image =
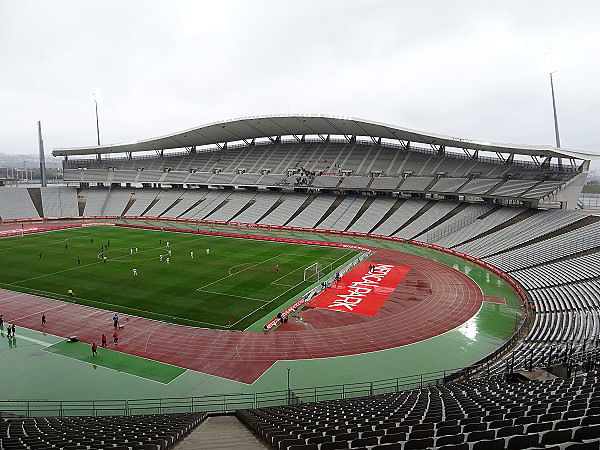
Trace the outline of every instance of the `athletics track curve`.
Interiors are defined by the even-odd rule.
[[[265,333],[215,330],[183,326],[120,314],[120,320],[125,326],[119,333],[119,346],[114,346],[109,338],[109,347],[122,352],[249,384],[255,381],[278,360],[311,359],[357,354],[400,347],[439,335],[457,327],[477,313],[483,301],[483,295],[478,285],[465,274],[439,262],[406,253],[376,248],[374,253],[367,261],[388,264],[410,266],[410,270],[377,314],[373,317],[310,308],[275,332]],[[114,333],[111,319],[114,312],[16,292],[0,290],[0,305],[5,321],[23,327],[65,337],[76,335],[83,343],[99,342],[103,333],[110,337]],[[40,319],[43,312],[49,319],[43,328]]]

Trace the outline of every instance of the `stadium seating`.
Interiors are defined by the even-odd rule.
[[[486,258],[487,261],[506,271],[511,271],[545,263],[556,259],[563,258],[582,252],[591,251],[600,246],[600,223],[594,222],[585,225],[528,245],[504,252],[497,255]]]
[[[182,413],[176,414],[126,416],[100,416],[29,418],[23,419],[15,418],[0,421],[0,449],[42,449],[51,448],[74,449],[115,449],[148,450],[152,449],[161,450],[172,446],[206,418],[206,413]]]
[[[370,185],[370,189],[374,191],[392,191],[396,189],[400,183],[401,179],[394,177],[378,177],[373,179]]]
[[[481,195],[485,194],[502,181],[499,179],[476,179],[471,180],[458,191],[462,194]]]
[[[400,229],[400,230],[393,235],[407,239],[412,239],[425,231],[432,226],[457,207],[458,203],[448,201],[446,202],[435,202],[426,210],[419,215],[413,216],[415,220]]]
[[[500,380],[481,378],[375,396],[237,411],[237,416],[276,449],[322,448],[419,449],[425,448],[504,449],[547,448],[561,444],[563,449],[578,444],[585,444],[589,448],[599,448],[600,432],[600,403],[597,384],[599,378],[597,372],[570,378],[555,378],[550,380],[515,384]]]
[[[112,189],[108,195],[104,209],[101,215],[112,216],[121,216],[132,196],[131,190],[125,189]]]
[[[407,199],[382,223],[373,230],[373,233],[379,235],[386,235],[391,236],[409,220],[413,217],[428,203],[426,200],[418,199]]]
[[[449,248],[453,248],[461,243],[466,242],[479,235],[492,230],[498,226],[512,219],[521,213],[526,209],[514,207],[506,208],[501,207],[488,214],[477,218],[473,223],[466,225],[462,228],[454,231],[454,233],[444,236],[434,242],[439,245]]]
[[[363,213],[348,229],[347,231],[367,233],[373,228],[374,224],[386,214],[395,203],[395,199],[384,197],[375,197],[373,201]]]
[[[402,183],[398,188],[403,192],[422,192],[426,191],[428,186],[435,180],[433,177],[424,177],[412,176],[404,179]]]
[[[185,213],[203,199],[209,191],[205,189],[189,189],[184,191],[182,195],[178,197],[163,215],[164,217],[176,218],[185,216]]]
[[[328,217],[317,226],[320,229],[345,231],[368,198],[364,197],[354,196],[347,196]]]
[[[227,197],[226,203],[218,209],[206,216],[206,220],[229,221],[233,216],[247,205],[253,198],[256,194],[255,192],[245,191],[235,191]]]
[[[301,194],[292,195],[288,194],[283,194],[283,201],[271,212],[265,217],[261,219],[259,223],[264,224],[281,225],[285,225],[307,199],[309,195]]]
[[[41,194],[44,217],[70,217],[79,216],[77,200],[77,190],[72,187],[59,186],[57,187],[46,187],[40,188]]]
[[[213,210],[222,204],[231,193],[231,191],[217,190],[208,190],[203,197],[201,202],[197,204],[180,217],[198,219],[203,219],[209,215]]]
[[[210,148],[194,153],[173,153],[160,157],[106,158],[101,161],[89,159],[71,159],[64,164],[64,180],[73,183],[109,184],[140,183],[174,187],[209,186],[302,186],[317,189],[337,189],[341,191],[398,191],[409,193],[435,193],[439,195],[490,196],[494,198],[509,198],[533,201],[543,200],[567,183],[578,171],[551,165],[542,166],[522,161],[504,161],[488,158],[473,159],[463,154],[440,154],[430,148],[415,146],[409,150],[396,144],[335,140],[325,142],[318,140],[294,141],[289,140],[278,142],[260,142],[244,145],[234,145],[227,148]],[[300,182],[296,179],[300,172],[311,176],[301,178]]]
[[[145,214],[149,216],[159,216],[169,209],[178,198],[183,194],[183,190],[170,189],[172,190],[164,190],[159,193],[156,198],[157,201],[147,210]]]
[[[266,192],[256,196],[252,201],[248,208],[233,217],[232,220],[243,223],[255,223],[267,213],[280,198],[282,194]]]
[[[102,215],[102,211],[104,207],[109,191],[106,189],[93,189],[91,188],[87,190],[87,195],[86,199],[85,206],[83,213],[84,216],[98,216]]]
[[[0,219],[4,220],[11,219],[34,218],[40,217],[40,216],[35,207],[27,188],[3,188],[3,195],[0,195]]]
[[[468,179],[466,178],[441,178],[429,189],[434,192],[445,193],[456,193],[461,187],[467,183]]]
[[[159,191],[151,189],[136,189],[132,199],[134,202],[126,212],[125,210],[125,214],[131,216],[140,216],[144,214],[151,204],[156,197]]]
[[[320,195],[315,197],[308,206],[288,222],[288,226],[303,227],[308,227],[312,228],[331,206],[337,197],[328,195]]]
[[[464,253],[480,258],[492,255],[499,252],[516,246],[534,239],[545,234],[555,231],[572,224],[577,221],[583,218],[582,214],[566,211],[558,211],[549,210],[545,211],[539,211],[530,217],[505,227],[499,230],[465,244],[458,245],[456,249]]]

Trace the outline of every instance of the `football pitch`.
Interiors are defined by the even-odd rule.
[[[88,226],[38,233],[0,239],[0,288],[102,308],[117,312],[185,325],[214,328],[242,330],[276,310],[279,306],[308,289],[318,281],[315,277],[305,281],[305,269],[317,262],[323,267],[322,275],[334,272],[360,254],[360,250],[303,244],[112,226]]]

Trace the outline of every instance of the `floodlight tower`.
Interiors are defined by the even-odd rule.
[[[554,91],[553,84],[553,75],[556,71],[556,66],[554,58],[552,48],[545,55],[545,64],[547,73],[549,73],[550,79],[552,99],[553,110],[554,120],[555,136],[556,142],[556,148],[560,148],[560,141],[558,125],[556,108]]]
[[[99,124],[98,113],[98,103],[100,100],[100,89],[97,87],[93,87],[91,90],[91,99],[95,104],[96,123],[97,131],[97,145],[100,146]]]
[[[45,162],[44,149],[44,145],[42,137],[41,121],[38,121],[38,133],[39,155],[40,169],[41,179],[41,183],[42,187],[47,187],[46,171]]]

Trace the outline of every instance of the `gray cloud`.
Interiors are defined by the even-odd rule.
[[[554,144],[549,79],[543,68],[543,53],[552,45],[558,61],[555,85],[562,144],[565,148],[600,150],[600,138],[597,132],[600,115],[600,60],[599,3],[591,1],[514,1],[492,2],[470,1],[252,1],[105,1],[26,1],[0,3],[0,57],[4,64],[0,76],[0,152],[33,153],[37,151],[36,122],[42,120],[47,148],[91,145],[95,144],[95,116],[89,93],[92,86],[100,86],[103,98],[99,106],[102,143],[115,143],[149,138],[224,119],[275,113],[316,113],[352,116],[460,137],[526,144]]]

